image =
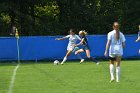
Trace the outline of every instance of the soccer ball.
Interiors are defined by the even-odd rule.
[[[58,59],[57,61],[56,59],[54,62],[54,65],[58,65],[59,63]]]

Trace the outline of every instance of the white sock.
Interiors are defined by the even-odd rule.
[[[114,80],[114,65],[112,64],[110,64],[110,70],[111,80]]]
[[[116,67],[116,81],[119,82],[120,78],[120,66]]]
[[[62,63],[66,62],[67,58],[65,56],[62,62]]]

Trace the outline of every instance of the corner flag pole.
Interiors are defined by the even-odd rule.
[[[20,54],[19,41],[19,34],[17,28],[16,31],[15,35],[16,39],[17,47],[18,59],[18,63],[20,63]]]

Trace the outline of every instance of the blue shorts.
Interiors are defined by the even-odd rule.
[[[87,45],[83,45],[83,50],[85,51],[86,50],[90,50],[89,46]]]

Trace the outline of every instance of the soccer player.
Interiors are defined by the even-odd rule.
[[[80,63],[84,62],[84,60],[80,55],[79,53],[84,52],[86,52],[86,56],[93,61],[97,63],[95,64],[99,64],[99,62],[95,59],[90,56],[90,49],[88,44],[88,40],[86,36],[87,32],[86,33],[84,29],[83,31],[81,31],[79,32],[79,36],[81,36],[81,42],[78,44],[74,46],[77,46],[82,45],[83,47],[83,48],[76,51],[75,52],[76,55],[81,59]]]
[[[116,82],[119,82],[120,78],[120,63],[123,53],[123,49],[125,46],[125,37],[121,31],[120,33],[120,26],[118,22],[114,22],[113,27],[114,30],[108,33],[108,38],[106,46],[106,49],[104,55],[107,56],[108,56],[108,51],[109,49],[110,64],[110,72],[111,78],[110,82],[113,82],[114,80],[114,62],[116,59]]]
[[[138,38],[137,38],[136,42],[140,41],[140,24],[139,27]],[[140,48],[139,50],[139,55],[140,53]]]
[[[13,35],[16,33],[16,29],[17,29],[15,25],[15,23],[12,27],[10,35],[12,36]]]
[[[61,61],[62,66],[64,63],[64,61],[65,63],[67,59],[70,55],[74,49],[76,44],[77,40],[81,40],[81,38],[77,35],[75,34],[75,30],[74,29],[70,29],[69,33],[71,34],[69,35],[68,35],[62,38],[56,38],[56,40],[61,40],[69,38],[69,42],[67,48],[67,52],[62,62]]]

